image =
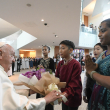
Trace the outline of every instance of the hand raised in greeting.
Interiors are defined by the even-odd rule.
[[[89,75],[92,71],[94,71],[98,68],[98,64],[94,63],[89,55],[86,55],[85,60],[85,65],[86,71]]]

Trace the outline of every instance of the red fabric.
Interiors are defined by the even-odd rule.
[[[62,82],[66,82],[67,83],[65,88],[61,89],[61,92],[66,92],[68,95],[68,102],[64,103],[68,106],[73,107],[79,107],[77,106],[81,105],[82,95],[81,96],[82,89],[81,76],[80,78],[81,71],[81,67],[79,63],[79,62],[74,59],[73,59],[66,65],[64,65],[64,61],[63,60],[58,63],[60,64],[58,64],[55,76],[60,78],[61,83]]]

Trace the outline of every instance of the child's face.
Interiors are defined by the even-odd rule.
[[[94,48],[94,58],[95,56],[96,60],[103,51],[103,49],[98,45],[97,44]]]
[[[44,56],[47,56],[49,52],[48,48],[47,47],[43,47],[42,50]]]
[[[65,45],[64,44],[60,44],[59,53],[62,58],[67,58],[70,54],[70,49]]]
[[[110,28],[108,26],[107,28],[106,22],[105,22],[101,23],[101,25],[99,31],[99,36],[98,34],[101,44],[102,45],[110,45]]]

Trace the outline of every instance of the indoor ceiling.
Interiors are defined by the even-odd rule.
[[[83,5],[84,9],[83,7],[83,14],[87,16],[91,15],[94,16],[95,16],[108,10],[110,10],[110,0],[84,0]]]
[[[25,31],[34,36],[38,39],[34,41],[23,47],[21,48],[24,49],[31,49],[31,48],[35,49],[42,45],[57,46],[59,45],[60,41],[65,40],[71,40],[75,43],[76,47],[78,47],[79,37],[80,18],[81,2],[81,0],[0,0],[0,18],[1,18],[10,23],[18,28]],[[44,20],[42,23],[41,19],[45,19]],[[44,23],[48,23],[47,24],[45,27]],[[55,35],[59,36],[56,39]]]
[[[20,29],[16,27],[11,24],[0,18],[0,39],[5,37],[11,35],[19,30]]]
[[[96,0],[90,0],[90,2],[91,3],[87,4],[88,5],[84,7],[83,10],[83,14],[87,16],[92,15],[92,13],[93,13],[96,2]]]
[[[92,16],[95,16],[108,10],[110,10],[110,0],[97,0],[96,3]]]

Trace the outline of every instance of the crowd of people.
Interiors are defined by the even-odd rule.
[[[93,27],[95,26],[91,23],[90,22],[89,28],[87,25],[88,28],[86,30],[85,26],[86,27],[84,23],[82,23],[81,26],[82,32],[88,32],[89,33],[91,27],[91,32],[92,34],[96,34],[97,32],[97,26]],[[88,31],[88,29],[89,29],[89,30]]]
[[[27,69],[35,67],[35,69],[38,65],[38,62],[40,58],[32,57],[34,58],[30,57],[22,57],[24,58],[20,57],[17,59],[16,57],[15,62],[17,61],[17,64],[18,62],[20,66],[21,64],[20,69]],[[15,67],[16,67],[16,66],[15,65]],[[15,69],[16,71],[16,68]],[[18,71],[18,70],[17,69],[17,71]]]
[[[94,47],[94,55],[95,59],[92,59],[90,55],[85,56],[85,62],[83,57],[81,60],[82,64],[82,66],[86,66],[81,68],[81,64],[78,61],[71,57],[71,54],[75,48],[75,46],[73,42],[68,40],[64,40],[59,43],[59,53],[56,59],[54,57],[53,59],[48,56],[49,52],[51,51],[49,47],[45,44],[42,48],[43,59],[42,57],[38,62],[37,65],[40,68],[45,68],[46,71],[55,72],[55,74],[55,77],[58,77],[60,80],[60,82],[66,82],[66,87],[62,89],[61,88],[61,92],[53,91],[48,94],[44,97],[37,95],[36,99],[29,99],[24,96],[20,95],[15,92],[14,87],[12,83],[7,76],[7,73],[10,68],[15,60],[14,57],[14,49],[9,45],[2,42],[0,42],[0,92],[1,102],[0,106],[0,110],[53,110],[54,108],[53,106],[49,104],[51,102],[59,98],[61,98],[61,94],[62,95],[69,100],[66,102],[61,101],[62,103],[62,110],[78,110],[79,106],[81,105],[82,99],[82,88],[81,75],[82,69],[86,68],[86,70],[83,87],[83,98],[84,102],[88,103],[87,109],[90,110],[110,110],[110,60],[109,62],[110,56],[110,19],[109,19],[102,21],[99,27],[99,36],[98,34],[101,43],[96,44]],[[30,69],[34,64],[35,66],[34,60],[37,61],[36,59],[28,58],[18,58],[17,61],[21,65],[22,63],[22,68],[27,68],[27,61],[29,62],[28,64],[30,64]],[[59,61],[57,66],[56,71],[55,70],[55,63],[60,56],[63,60]],[[30,95],[36,92],[30,89],[29,91],[29,95]]]
[[[38,66],[40,58],[32,57],[25,57],[21,58],[23,57],[17,57],[19,58],[15,57],[15,61],[13,62],[12,63],[12,67],[11,65],[10,69],[7,74],[8,74],[9,78],[11,75],[14,75],[14,72],[17,72],[15,71],[20,72],[20,70],[27,69],[31,68],[29,69],[35,68],[35,70]]]

